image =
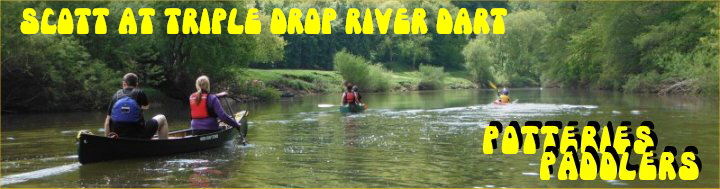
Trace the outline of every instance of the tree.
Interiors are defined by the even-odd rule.
[[[497,54],[498,54],[491,44],[491,42],[484,37],[482,37],[471,41],[464,49],[463,52],[464,58],[466,62],[465,64],[466,68],[471,75],[474,82],[479,83],[484,83],[488,81],[495,81],[492,71],[493,64],[497,61]]]

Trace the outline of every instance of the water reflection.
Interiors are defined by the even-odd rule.
[[[199,152],[172,156],[130,160],[123,160],[90,164],[81,166],[79,170],[79,175],[78,182],[79,187],[96,188],[104,188],[108,187],[117,188],[162,187],[170,186],[189,187],[221,187],[222,181],[229,179],[238,166],[242,161],[242,152],[239,145],[232,141],[221,148]]]

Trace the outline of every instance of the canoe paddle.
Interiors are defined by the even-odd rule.
[[[330,104],[318,104],[318,107],[321,108],[327,108],[336,106],[338,105]]]
[[[336,106],[340,106],[339,105],[329,104],[318,104],[318,107],[321,108],[327,108]],[[362,104],[364,108],[364,109],[368,109],[368,104],[364,103],[362,103]]]
[[[490,81],[488,81],[490,87],[497,90],[497,89],[496,85],[492,82]]]
[[[228,97],[228,93],[226,92],[221,92],[216,94],[219,98],[223,98],[223,100],[230,111],[230,112],[235,113],[232,108],[232,106],[230,106],[228,100],[224,97]],[[243,145],[247,144],[246,143],[245,137],[245,133],[238,127],[233,127],[237,129],[241,136]],[[235,120],[238,121],[240,120]],[[246,125],[245,127],[247,127]]]
[[[496,90],[497,92],[497,96],[500,96],[500,93],[498,89],[497,90],[497,86],[493,83],[494,82],[488,81],[490,87]]]

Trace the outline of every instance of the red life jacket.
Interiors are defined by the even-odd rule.
[[[190,102],[191,116],[192,119],[201,119],[211,117],[207,103],[208,99],[208,94],[206,93],[202,93],[201,96],[199,104],[197,101],[198,99],[198,93],[194,93],[189,98]]]
[[[355,93],[353,92],[345,92],[345,97],[344,102],[347,103],[354,103],[355,101]]]

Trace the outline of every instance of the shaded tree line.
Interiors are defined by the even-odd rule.
[[[236,35],[224,34],[216,35],[166,34],[167,17],[159,13],[152,17],[154,34],[148,35],[119,35],[117,29],[122,11],[126,8],[137,10],[144,7],[152,7],[159,11],[168,8],[194,8],[199,11],[205,8],[239,8],[238,20],[244,20],[247,6],[245,3],[228,2],[13,2],[3,3],[2,10],[3,17],[2,28],[2,106],[4,112],[48,111],[93,109],[105,106],[111,96],[121,85],[121,75],[127,72],[136,72],[141,78],[141,86],[157,91],[173,98],[184,99],[195,90],[194,81],[197,76],[204,74],[210,76],[214,81],[215,89],[238,90],[230,86],[236,85],[234,74],[254,62],[269,62],[282,59],[282,50],[285,43],[282,37],[265,32],[258,35]],[[85,35],[45,35],[41,34],[29,35],[22,34],[19,30],[22,12],[26,7],[41,10],[52,8],[57,11],[63,8],[97,8],[109,8],[111,16],[105,17],[108,27],[108,34],[102,35],[89,34]],[[260,14],[260,19],[269,22],[269,16]],[[57,16],[51,16],[49,23],[57,23]],[[89,23],[95,23],[96,17],[87,17]],[[136,13],[135,18],[138,24],[143,18]],[[195,21],[201,21],[199,15]]]
[[[662,94],[676,93],[691,94],[704,93],[717,95],[718,86],[718,27],[717,23],[718,9],[717,4],[712,2],[598,2],[571,1],[567,2],[510,2],[511,11],[506,18],[506,35],[486,35],[475,38],[463,50],[467,68],[478,82],[497,81],[509,86],[534,86],[607,89],[635,92],[652,92]]]
[[[438,9],[446,8],[453,14],[457,13],[458,5],[465,6],[473,16],[476,8],[496,8],[508,6],[503,2],[479,2],[421,1],[385,1],[381,2],[373,1],[356,1],[338,2],[330,1],[308,2],[303,1],[297,2],[262,0],[257,5],[264,11],[269,13],[275,8],[280,8],[287,13],[292,8],[298,8],[305,12],[310,8],[314,8],[320,11],[325,8],[332,8],[337,11],[338,18],[332,22],[332,34],[306,35],[288,34],[282,35],[287,43],[284,55],[285,59],[269,64],[252,64],[251,67],[264,68],[310,69],[333,70],[333,58],[336,53],[345,50],[349,53],[364,57],[373,62],[377,62],[394,71],[408,71],[417,70],[421,64],[441,66],[451,70],[464,70],[464,58],[461,53],[463,48],[468,42],[469,36],[465,35],[441,35],[434,32]],[[424,8],[427,14],[425,19],[428,27],[428,33],[423,35],[398,35],[392,34],[392,20],[389,26],[388,34],[380,34],[377,30],[377,23],[373,34],[345,34],[345,17],[349,8],[358,8],[361,12],[360,22],[365,18],[364,9],[369,9],[374,12],[376,8],[383,11],[391,7],[393,16],[399,8],[406,8],[410,11],[415,8]],[[408,14],[408,19],[412,19],[412,15]]]
[[[173,98],[184,99],[194,90],[194,78],[204,73],[213,80],[213,89],[240,91],[245,81],[237,75],[246,67],[337,70],[338,60],[354,60],[380,71],[418,71],[422,65],[426,78],[442,78],[444,71],[468,72],[476,83],[498,82],[510,87],[533,86],[606,89],[656,93],[717,94],[718,74],[718,8],[715,2],[597,2],[575,1],[551,2],[383,1],[286,1],[258,0],[241,2],[2,2],[2,108],[4,112],[20,112],[94,109],[105,106],[110,95],[120,86],[122,73],[133,72],[139,74],[144,87]],[[142,7],[152,7],[159,11],[168,8],[214,8],[239,8],[237,21],[245,20],[247,7],[258,7],[264,32],[257,35],[211,35],[165,34],[167,18],[160,13],[152,17],[154,35],[119,35],[116,28],[123,10],[128,7],[136,10]],[[25,35],[18,31],[24,8],[44,9],[81,8],[104,7],[112,11],[106,18],[109,34],[67,35]],[[370,34],[344,34],[346,11],[350,9],[422,8],[426,10],[427,34],[420,35]],[[467,8],[472,16],[476,8],[499,8],[508,8],[509,14],[504,18],[506,33],[502,35],[438,35],[435,28],[438,9],[446,7],[454,16],[460,8]],[[270,14],[275,7],[287,12],[291,8],[309,9],[335,8],[338,16],[332,26],[333,33],[326,35],[274,35],[269,32]],[[50,16],[50,23],[57,23],[57,16]],[[87,22],[94,23],[96,18],[91,15]],[[142,17],[136,14],[135,19],[139,24]],[[338,56],[339,51],[350,55]]]

